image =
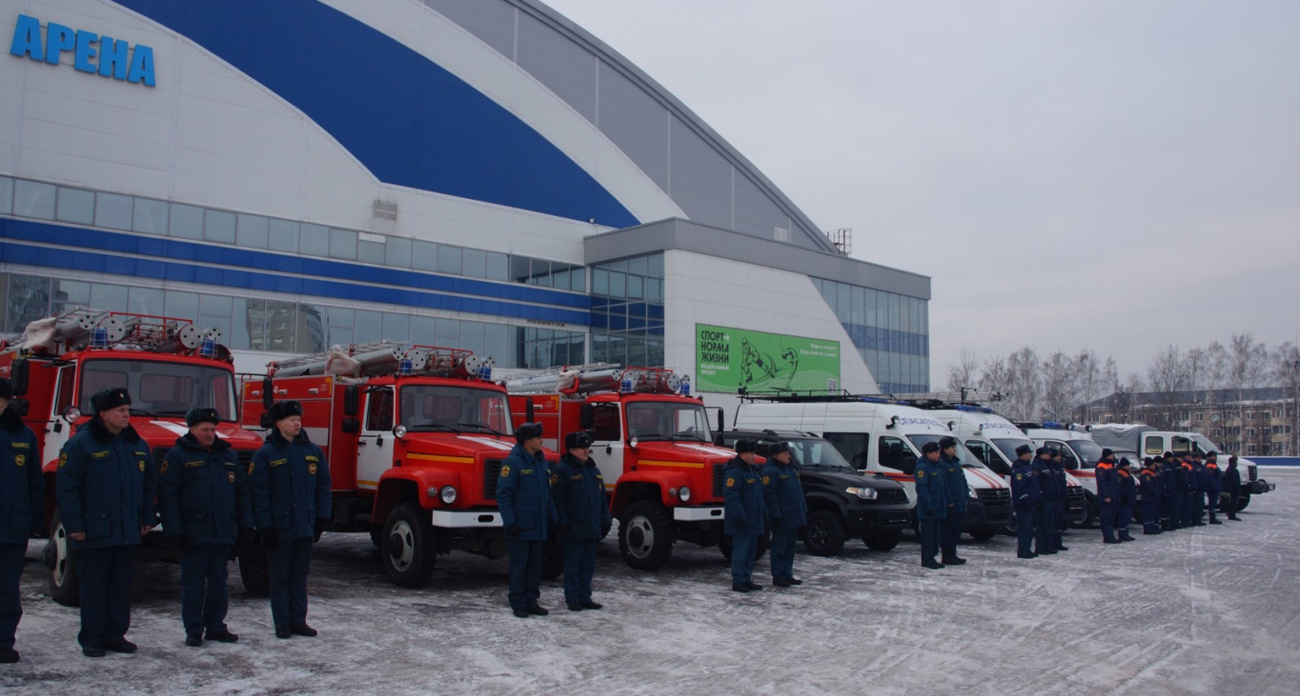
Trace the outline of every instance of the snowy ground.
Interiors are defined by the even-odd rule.
[[[17,636],[22,663],[0,666],[0,688],[10,693],[75,694],[267,694],[552,693],[694,693],[1049,694],[1296,694],[1300,685],[1300,470],[1267,470],[1279,490],[1254,499],[1243,520],[1104,547],[1096,530],[1069,532],[1067,554],[1017,561],[1012,538],[964,545],[967,566],[930,572],[919,567],[917,544],[909,538],[890,554],[875,553],[852,541],[841,558],[796,557],[796,572],[807,584],[746,595],[730,592],[727,565],[718,551],[681,544],[667,568],[655,574],[633,572],[622,565],[613,536],[601,544],[595,585],[602,612],[564,611],[559,582],[544,583],[542,602],[554,610],[548,618],[515,619],[506,608],[506,563],[458,553],[444,560],[429,587],[415,592],[388,584],[366,536],[326,535],[314,557],[309,622],[321,631],[319,638],[274,639],[267,601],[247,596],[233,572],[229,624],[242,638],[237,645],[182,646],[177,568],[160,562],[138,565],[131,638],[141,646],[136,655],[85,659],[76,645],[77,611],[54,604],[47,595],[37,542],[30,546],[23,590],[26,611]],[[765,560],[755,578],[769,585]]]

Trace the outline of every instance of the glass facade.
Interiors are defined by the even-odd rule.
[[[622,364],[626,366],[664,366],[664,258],[661,252],[592,266],[590,270],[592,306],[592,361]]]
[[[828,305],[835,313],[876,380],[882,392],[891,393],[929,392],[928,300],[825,279],[811,278]]]

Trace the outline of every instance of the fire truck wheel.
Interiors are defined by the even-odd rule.
[[[383,550],[384,546],[383,539],[384,541],[384,525],[372,525],[370,529],[369,534],[371,540],[376,549]]]
[[[804,544],[809,554],[819,556],[834,556],[840,553],[845,543],[846,531],[845,525],[838,514],[829,510],[817,510],[808,515]]]
[[[980,529],[969,532],[973,539],[983,542],[994,538],[999,530],[996,529]]]
[[[62,523],[60,512],[56,510],[51,525],[50,533],[44,553],[44,563],[50,572],[49,581],[50,597],[59,604],[66,606],[79,606],[79,589],[76,574],[77,552],[70,548],[66,530]]]
[[[770,536],[765,533],[758,537],[755,559],[761,559],[765,554],[770,544]],[[731,537],[724,534],[718,545],[721,552],[728,561],[731,559],[732,545]]]
[[[878,533],[874,536],[863,535],[863,541],[866,546],[873,551],[886,552],[893,550],[898,544],[901,538],[902,530],[891,530]]]
[[[237,550],[238,566],[242,583],[246,591],[251,595],[263,597],[269,596],[270,592],[269,579],[269,564],[266,550],[259,540],[254,539],[240,546]]]
[[[620,551],[626,563],[636,569],[654,571],[663,567],[669,558],[675,540],[672,517],[665,507],[655,501],[643,500],[630,504],[619,523],[619,543]]]
[[[433,529],[427,515],[415,502],[405,502],[396,506],[390,513],[384,526],[384,545],[380,552],[387,575],[395,584],[405,587],[422,587],[427,583],[434,569],[436,556]]]

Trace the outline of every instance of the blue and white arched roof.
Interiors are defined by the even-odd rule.
[[[247,76],[279,102],[304,116],[380,183],[406,190],[428,192],[610,228],[624,228],[672,217],[768,239],[787,231],[790,243],[806,249],[835,253],[827,238],[771,182],[680,102],[619,54],[545,5],[529,0],[118,0],[116,4],[198,46],[216,61]],[[160,57],[159,81],[168,79]]]

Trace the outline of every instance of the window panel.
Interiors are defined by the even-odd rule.
[[[128,311],[128,290],[127,286],[105,283],[92,283],[91,287],[90,306],[97,309],[113,311]]]
[[[132,230],[139,232],[162,235],[169,233],[169,204],[164,201],[134,197],[133,203]]]
[[[460,275],[462,267],[462,249],[458,247],[443,245],[439,245],[437,264],[437,272],[447,274]]]
[[[613,297],[625,298],[627,291],[627,277],[625,273],[621,272],[611,271],[609,285],[609,295]]]
[[[96,193],[94,224],[99,227],[123,230],[132,230],[132,214],[135,200],[129,196],[105,193]]]
[[[649,262],[647,256],[633,258],[628,260],[628,272],[632,274],[636,274],[644,276],[648,274],[649,268]]]
[[[0,176],[0,214],[11,214],[13,207],[13,178]]]
[[[569,289],[580,292],[586,292],[586,268],[579,266],[570,270],[570,280]]]
[[[385,253],[384,264],[389,267],[408,268],[412,267],[412,259],[413,243],[411,239],[400,237],[389,237],[385,245]]]
[[[463,250],[462,274],[468,277],[479,278],[486,277],[487,271],[487,254],[484,250],[470,249]]]
[[[231,212],[212,210],[207,210],[204,217],[204,228],[203,238],[208,241],[227,244],[235,244],[236,236],[236,214]]]
[[[242,247],[258,248],[263,249],[268,248],[269,238],[269,219],[265,217],[240,213],[237,217],[237,244]]]
[[[57,212],[56,218],[61,221],[85,224],[92,224],[94,219],[94,204],[95,194],[91,191],[63,187],[59,187]]]
[[[508,336],[512,333],[509,327],[503,324],[488,323],[484,327],[484,355],[493,358],[498,367],[513,367],[512,353]]]
[[[459,347],[461,336],[460,320],[437,318],[435,326],[435,333],[436,345],[447,347]]]
[[[401,342],[409,341],[410,321],[410,314],[395,312],[383,312],[383,332],[375,338]]]
[[[299,250],[301,254],[314,256],[325,257],[329,256],[330,242],[330,229],[324,226],[305,223],[300,225],[299,242]]]
[[[378,265],[382,265],[385,263],[386,249],[387,244],[378,242],[365,240],[359,240],[357,247],[357,260],[366,263]]]
[[[415,315],[410,317],[410,340],[415,343],[429,345],[436,344],[436,321],[434,317]]]
[[[15,180],[13,214],[20,216],[49,220],[54,218],[57,189],[54,185],[22,180]]]
[[[167,290],[165,294],[165,315],[172,318],[187,319],[197,322],[199,315],[199,297],[197,293],[193,293],[174,290]]]
[[[128,288],[128,312],[152,315],[163,315],[165,310],[164,293],[161,289],[136,287]]]
[[[360,343],[373,341],[381,338],[382,330],[382,314],[376,311],[364,310],[356,310],[354,341]]]
[[[461,339],[460,348],[473,351],[477,355],[485,355],[485,326],[482,322],[464,321],[461,327]]]
[[[295,221],[276,219],[270,219],[268,223],[268,242],[267,246],[270,250],[297,253],[299,249],[299,224]]]
[[[327,333],[327,341],[330,346],[336,345],[347,346],[355,342],[354,332],[355,310],[346,308],[328,307],[326,311]]]
[[[413,244],[412,264],[415,269],[420,270],[434,272],[437,270],[438,255],[438,245],[431,242],[416,240]]]
[[[91,284],[87,282],[53,279],[50,300],[50,314],[58,314],[78,306],[89,306]]]
[[[655,278],[662,279],[665,277],[664,264],[664,257],[663,253],[656,253],[648,257],[648,276]]]
[[[336,259],[355,260],[357,256],[357,248],[358,236],[356,232],[335,228],[329,228],[329,256]]]
[[[531,259],[525,256],[512,255],[510,258],[510,271],[512,279],[516,282],[524,283],[528,283],[531,273],[530,269]]]
[[[486,277],[492,280],[507,281],[510,279],[510,257],[506,254],[495,252],[488,252],[486,262],[487,262]]]
[[[198,207],[180,204],[171,204],[169,235],[187,239],[203,239],[204,210]]]
[[[303,353],[325,351],[327,338],[325,324],[326,309],[308,304],[299,304],[296,344],[296,350]]]

